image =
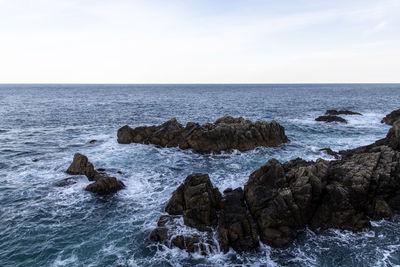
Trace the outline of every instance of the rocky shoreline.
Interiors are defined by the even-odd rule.
[[[400,121],[395,121],[386,137],[370,145],[339,152],[340,159],[329,161],[321,159],[314,161],[306,161],[300,158],[281,163],[272,158],[263,166],[251,174],[244,188],[227,189],[221,194],[219,190],[213,186],[207,174],[193,174],[188,176],[183,184],[175,190],[165,209],[167,214],[160,217],[157,228],[150,233],[150,240],[171,247],[176,247],[191,252],[207,253],[219,248],[225,253],[231,248],[237,252],[258,250],[259,241],[274,247],[283,247],[289,245],[297,236],[299,231],[308,226],[311,230],[332,228],[356,231],[370,229],[370,220],[390,219],[396,213],[400,213]],[[177,230],[182,220],[185,226],[194,228],[204,235],[181,232]]]
[[[215,123],[206,123],[202,125],[194,122],[189,122],[185,127],[174,118],[158,126],[144,126],[133,129],[127,125],[119,129],[117,135],[117,141],[121,144],[137,143],[146,144],[152,144],[164,147],[178,147],[182,149],[192,149],[196,152],[201,153],[219,153],[223,151],[230,151],[234,149],[241,151],[247,151],[261,146],[268,147],[274,147],[289,141],[285,133],[284,128],[275,121],[269,123],[265,121],[252,123],[250,120],[246,120],[241,117],[235,118],[228,116],[217,119]]]

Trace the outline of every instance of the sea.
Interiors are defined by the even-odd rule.
[[[209,255],[191,254],[176,248],[170,249],[150,242],[148,236],[155,227],[173,191],[192,173],[208,173],[213,184],[220,189],[243,187],[251,173],[272,158],[283,162],[299,157],[307,160],[334,159],[318,149],[329,147],[334,150],[342,150],[369,144],[385,136],[390,127],[380,122],[385,115],[400,107],[400,84],[189,84],[169,85],[41,84],[1,84],[0,89],[0,266],[248,266],[392,266],[400,264],[400,217],[396,216],[390,221],[373,221],[371,230],[357,233],[332,229],[312,231],[308,229],[300,230],[298,239],[284,249],[276,249],[263,244],[258,252],[240,254],[231,250],[227,254],[217,251]],[[274,148],[257,148],[251,151],[216,154],[198,154],[192,151],[175,148],[162,148],[151,145],[117,143],[117,130],[124,125],[137,126],[160,124],[174,117],[184,125],[190,121],[202,123],[212,122],[225,115],[256,120],[276,121],[284,127],[290,142]],[[98,196],[83,190],[90,183],[85,176],[76,176],[77,183],[65,186],[56,185],[62,180],[71,177],[65,172],[77,152],[85,154],[96,168],[105,168],[107,173],[123,181],[127,188],[111,196]],[[348,124],[318,122],[313,119],[324,114],[327,109],[347,109],[362,113],[362,116],[342,116],[348,120]]]

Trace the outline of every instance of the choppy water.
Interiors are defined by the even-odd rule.
[[[0,266],[222,266],[226,265],[267,266],[321,266],[364,265],[391,266],[400,263],[400,218],[396,217],[392,222],[384,221],[374,222],[372,231],[360,233],[332,230],[315,233],[305,229],[294,244],[283,250],[262,246],[261,252],[252,254],[218,253],[209,256],[191,255],[177,249],[161,249],[146,241],[172,192],[188,174],[195,172],[209,173],[213,184],[221,189],[244,185],[250,173],[272,157],[284,161],[299,157],[307,159],[330,158],[317,150],[323,147],[330,147],[337,150],[365,145],[385,136],[389,127],[380,123],[380,119],[389,112],[400,107],[400,85],[0,85]],[[174,148],[164,149],[139,144],[121,145],[116,142],[116,129],[126,124],[133,126],[161,123],[175,116],[182,124],[191,121],[202,122],[213,121],[224,115],[241,116],[254,120],[276,120],[285,127],[291,142],[276,148],[260,148],[250,152],[216,155],[200,155]],[[76,151],[87,155],[97,168],[102,167],[125,183],[127,188],[110,197],[99,197],[82,190],[89,183],[86,178],[79,176],[77,184],[58,188],[55,183],[70,176],[64,173]],[[346,125],[315,122],[314,118],[323,114],[326,109],[348,109],[360,112],[365,116],[345,116],[350,122]],[[88,142],[93,139],[99,140],[94,145]]]

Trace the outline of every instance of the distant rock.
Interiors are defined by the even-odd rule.
[[[89,143],[92,144],[96,143],[98,141],[94,139],[92,140],[90,140]]]
[[[327,154],[332,156],[336,159],[339,159],[339,153],[332,150],[333,149],[327,148],[321,148],[323,149],[319,149],[319,151],[323,151]]]
[[[347,123],[347,120],[343,118],[336,116],[320,116],[314,120],[316,120],[316,121],[333,122]]]
[[[158,145],[164,147],[178,147],[182,149],[192,149],[197,152],[204,153],[228,151],[235,149],[242,151],[250,150],[260,146],[269,147],[273,147],[289,141],[285,133],[284,127],[273,121],[270,123],[257,121],[256,123],[241,118],[235,118],[226,116],[219,119],[214,123],[206,123],[202,125],[192,122],[187,123],[186,128],[174,118],[166,122],[159,126],[144,126],[133,129],[126,125],[118,130],[117,136],[120,144],[138,143]]]
[[[325,113],[325,115],[335,115],[333,116],[340,115],[363,115],[360,113],[347,110],[327,110]]]
[[[162,243],[170,247],[177,247],[193,252],[193,244],[197,244],[195,250],[205,254],[219,247],[225,253],[231,248],[237,251],[254,251],[258,248],[257,235],[262,242],[274,247],[284,247],[290,244],[297,236],[300,230],[308,227],[312,230],[333,228],[354,231],[362,231],[371,227],[370,220],[391,219],[393,215],[400,212],[400,121],[396,121],[386,137],[370,145],[340,152],[342,159],[329,161],[321,159],[309,162],[299,158],[283,163],[272,158],[263,166],[252,173],[244,187],[244,193],[241,188],[225,190],[223,196],[212,185],[208,176],[199,174],[189,175],[173,194],[166,208],[167,215],[161,216],[157,227],[150,235],[151,240]],[[182,221],[187,226],[197,228],[198,232],[187,231],[183,234],[179,227]],[[217,245],[210,235],[212,229],[217,232]]]
[[[89,181],[96,181],[88,186],[84,190],[102,195],[114,193],[121,189],[126,188],[122,181],[119,180],[114,177],[108,177],[105,173],[101,173],[95,170],[93,164],[89,162],[87,156],[77,153],[74,156],[73,161],[69,167],[66,172],[73,175],[85,175]]]
[[[37,162],[41,159],[36,158],[31,160],[33,161],[31,162]]]
[[[396,110],[395,110],[391,112],[392,113],[386,115],[381,121],[381,123],[385,123],[389,125],[393,125],[394,122],[398,120],[400,120],[400,109]]]

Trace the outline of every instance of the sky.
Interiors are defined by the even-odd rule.
[[[284,0],[278,1],[260,0],[90,0],[0,0],[0,83],[376,83],[400,83],[400,0],[327,1],[305,0]]]

